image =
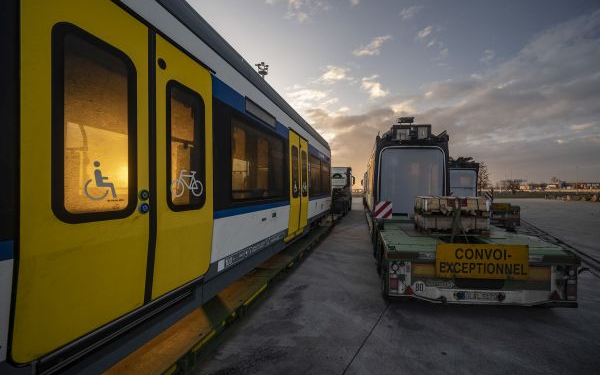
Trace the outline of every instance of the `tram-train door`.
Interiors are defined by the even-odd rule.
[[[60,0],[56,1],[22,1],[20,11],[20,225],[14,311],[9,356],[16,363],[30,362],[124,316],[144,304],[149,231],[149,215],[143,212],[141,191],[149,189],[148,168],[148,28],[113,2],[101,0]]]
[[[289,147],[290,179],[290,206],[288,234],[284,240],[289,240],[302,232],[307,223],[308,202],[309,198],[308,191],[308,143],[295,132],[289,129]]]
[[[210,72],[157,34],[155,63],[156,75],[156,128],[157,234],[151,298],[155,298],[203,275],[209,267],[212,238],[213,218],[212,163],[212,101]]]

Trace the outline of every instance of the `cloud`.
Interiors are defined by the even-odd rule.
[[[386,41],[392,39],[392,35],[382,36],[376,37],[368,44],[366,46],[362,46],[354,51],[353,50],[353,55],[358,56],[366,56],[379,55],[381,47]]]
[[[448,55],[449,50],[443,42],[434,37],[434,32],[437,30],[431,25],[420,30],[415,37],[415,40],[420,41],[426,43],[426,48],[434,48],[438,50],[438,54],[437,57],[433,58],[433,61],[439,61],[445,59]]]
[[[415,112],[415,108],[413,107],[414,99],[410,99],[394,104],[390,105],[390,108],[396,113],[405,113],[409,114]]]
[[[481,57],[480,61],[485,64],[489,64],[495,57],[495,51],[490,49],[486,49],[483,54],[482,59]]]
[[[329,134],[336,134],[330,141],[330,146],[332,150],[332,158],[337,165],[351,165],[359,170],[366,165],[375,137],[379,131],[383,132],[389,128],[389,124],[395,120],[394,113],[390,108],[378,108],[359,115],[332,115],[324,109],[312,109],[307,112],[307,117],[318,131]],[[356,176],[362,176],[362,173]]]
[[[427,26],[418,32],[416,36],[416,39],[422,40],[429,36],[433,31],[433,26]]]
[[[298,23],[309,23],[314,15],[320,12],[326,11],[332,8],[331,4],[326,0],[265,0],[265,3],[272,5],[279,3],[287,3],[287,10],[284,16],[287,19],[293,20]],[[355,6],[359,4],[361,0],[344,0],[350,3],[351,6]]]
[[[408,20],[414,18],[419,12],[423,7],[424,6],[412,6],[408,8],[405,8],[401,11],[399,15],[402,20]]]
[[[379,82],[374,81],[380,77],[377,75],[372,75],[374,76],[366,77],[362,78],[361,88],[368,93],[371,99],[381,98],[387,96],[389,93],[389,91],[384,90]]]
[[[352,78],[348,76],[349,69],[332,65],[328,65],[324,73],[319,77],[317,81],[327,84],[332,84],[340,81],[351,80]]]
[[[589,122],[587,123],[571,124],[570,127],[570,129],[576,132],[580,132],[587,129],[591,128],[595,126],[597,127],[598,125],[597,123]]]
[[[574,165],[579,166],[580,179],[600,180],[600,164],[596,161],[600,151],[600,75],[600,9],[548,29],[532,38],[515,56],[480,73],[424,85],[420,93],[410,97],[391,98],[378,82],[379,76],[364,77],[361,81],[361,88],[369,93],[372,98],[382,99],[363,113],[351,114],[319,108],[308,109],[307,116],[318,129],[334,135],[331,144],[335,164],[351,165],[359,177],[363,175],[376,133],[387,131],[400,115],[414,115],[419,123],[432,123],[435,134],[447,129],[450,136],[450,152],[452,156],[471,156],[488,164],[493,181],[504,179],[510,172],[516,178],[526,178],[531,181],[546,181],[554,175],[564,179],[575,179]]]
[[[323,91],[319,90],[315,90],[306,88],[301,88],[294,91],[287,92],[286,95],[289,98],[292,105],[293,106],[298,109],[304,109],[309,108],[318,107],[320,102],[321,102],[329,96],[328,92]]]
[[[298,23],[308,23],[313,15],[319,12],[329,10],[331,7],[327,1],[323,0],[265,0],[266,4],[272,5],[283,2],[287,4],[287,10],[284,17],[295,21]]]

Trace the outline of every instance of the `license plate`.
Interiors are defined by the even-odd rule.
[[[491,292],[468,292],[456,292],[455,297],[459,300],[486,300],[491,301],[489,300],[497,301],[505,299],[501,298],[499,293]]]
[[[466,244],[438,244],[436,251],[436,276],[444,278],[450,278],[501,279],[528,280],[529,265],[528,245]]]

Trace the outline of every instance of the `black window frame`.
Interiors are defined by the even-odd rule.
[[[136,211],[137,203],[137,71],[133,62],[127,54],[101,39],[71,23],[59,22],[53,26],[51,40],[51,53],[52,57],[51,76],[51,204],[54,215],[63,222],[74,224],[126,218]],[[64,180],[65,176],[64,165],[64,95],[65,39],[68,35],[75,36],[117,58],[123,62],[128,72],[127,80],[128,158],[128,204],[124,209],[117,211],[107,211],[83,213],[73,213],[66,210],[64,203]]]
[[[167,204],[171,210],[177,212],[201,209],[205,205],[207,192],[206,175],[206,137],[205,130],[206,126],[205,115],[205,104],[201,95],[197,92],[178,81],[174,80],[169,80],[166,85],[166,155],[167,161],[166,172],[167,194],[166,196]],[[204,188],[199,202],[182,205],[174,204],[172,200],[171,183],[172,185],[171,176],[171,133],[171,91],[174,87],[199,100],[200,105],[198,115],[194,125],[194,140],[197,140],[202,158],[199,165],[199,179]]]
[[[309,184],[308,163],[308,156],[306,151],[305,150],[301,150],[300,156],[301,162],[301,187],[302,197],[308,197]]]
[[[235,113],[233,113],[228,124],[230,132],[229,144],[230,148],[229,159],[229,176],[230,198],[232,202],[244,202],[249,201],[256,202],[267,201],[281,198],[285,196],[287,180],[285,164],[288,159],[284,156],[287,152],[286,143],[282,137],[274,136],[277,134],[270,131],[265,131],[266,127],[263,125],[256,125],[256,122],[247,116],[240,116]],[[233,141],[233,133],[232,129],[234,125],[233,120],[236,120],[251,131],[257,132],[259,134],[265,135],[264,139],[271,145],[271,138],[281,142],[282,160],[281,172],[282,176],[282,185],[281,194],[265,197],[259,197],[237,198],[233,197],[232,165],[231,145]],[[269,166],[271,166],[271,153],[269,153]]]
[[[3,178],[0,188],[0,235],[0,241],[14,240],[18,237],[19,225],[19,204],[20,200],[19,189],[20,183],[19,178],[20,130],[19,125],[20,93],[19,88],[20,80],[19,73],[20,65],[19,28],[19,1],[4,1],[0,16],[0,35],[2,35],[3,46],[5,53],[3,68],[0,72],[0,86],[4,92],[0,103],[0,112],[3,116],[2,135],[0,139],[0,173]]]
[[[311,164],[309,176],[310,174],[309,182],[310,180],[309,189],[309,197],[318,197],[323,195],[321,176],[321,162],[322,164],[321,158],[317,155],[313,153],[309,153],[309,166]],[[316,179],[320,185],[314,187],[313,181],[313,173],[316,173]],[[318,165],[318,168],[316,169],[313,168],[313,165]]]
[[[219,144],[221,147],[213,147],[213,176],[214,210],[217,211],[270,204],[289,202],[290,198],[289,167],[289,139],[281,134],[271,127],[258,121],[249,114],[243,113],[220,99],[213,97],[213,144]],[[266,134],[279,140],[283,143],[282,180],[283,191],[281,196],[257,198],[252,197],[242,200],[232,200],[232,183],[231,179],[232,171],[231,138],[232,138],[231,123],[233,118],[237,119],[252,129]]]
[[[322,187],[321,194],[324,195],[331,195],[331,165],[330,163],[323,160],[321,160],[321,189]],[[328,172],[324,172],[324,168],[325,164],[328,168]]]
[[[300,190],[299,169],[298,165],[299,159],[299,149],[296,145],[292,145],[290,149],[291,157],[291,180],[292,197],[297,199],[300,195]],[[298,189],[294,190],[294,187],[295,183]]]

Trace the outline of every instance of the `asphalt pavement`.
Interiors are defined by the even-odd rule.
[[[600,279],[587,272],[580,276],[578,309],[554,309],[515,307],[434,305],[419,301],[397,301],[386,304],[381,297],[368,232],[361,205],[355,204],[352,211],[336,225],[331,233],[294,271],[278,282],[247,315],[222,335],[195,370],[195,374],[464,374],[600,374]],[[546,212],[555,212],[543,201],[521,202],[524,217],[552,234],[555,229]],[[566,230],[556,232],[564,241],[591,249],[597,246],[597,228],[586,227],[587,219],[581,219],[574,228],[586,235],[582,238]],[[590,213],[592,226],[599,217],[595,212]],[[563,218],[558,225],[573,219]]]

